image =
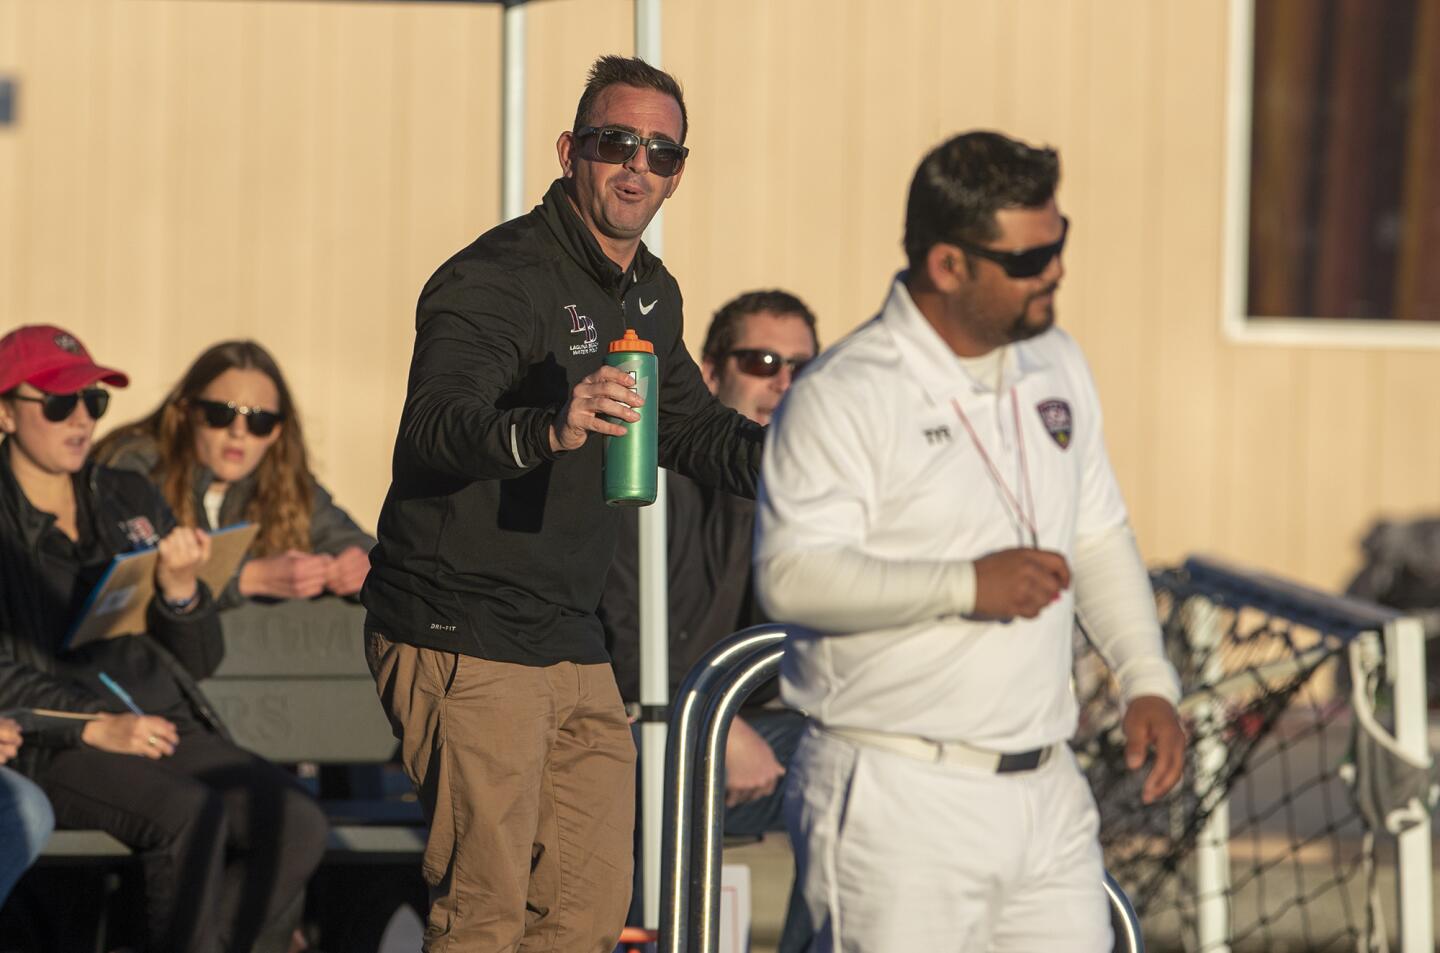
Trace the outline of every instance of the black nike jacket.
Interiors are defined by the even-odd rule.
[[[549,447],[548,430],[574,385],[602,365],[610,343],[631,328],[654,345],[659,364],[659,464],[731,493],[754,497],[764,430],[712,398],[682,340],[682,294],[660,260],[641,245],[628,272],[609,260],[570,203],[558,179],[533,211],[487,232],[440,267],[421,292],[417,310],[417,336],[393,459],[392,483],[381,513],[370,573],[362,593],[371,626],[393,640],[492,660],[532,665],[607,662],[603,632],[595,613],[614,550],[619,513],[604,503],[602,485],[603,437],[592,434],[580,450],[555,454]]]

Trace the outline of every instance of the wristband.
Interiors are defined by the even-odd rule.
[[[166,605],[173,611],[178,612],[182,612],[188,609],[199,600],[200,592],[198,584],[195,590],[188,598],[181,600],[173,600],[163,597]]]

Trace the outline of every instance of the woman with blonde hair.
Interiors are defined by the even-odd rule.
[[[246,597],[309,598],[328,592],[345,597],[359,592],[369,568],[368,552],[373,542],[315,479],[308,463],[299,414],[279,365],[267,350],[254,341],[234,340],[214,345],[200,354],[153,413],[110,434],[96,448],[97,458],[108,465],[146,474],[159,488],[182,525],[214,530],[245,521],[259,524],[259,533],[244,567],[219,599],[221,609],[237,605]]]

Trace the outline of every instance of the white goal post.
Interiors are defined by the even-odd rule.
[[[1341,597],[1213,559],[1196,557],[1152,575],[1169,655],[1182,677],[1181,714],[1192,737],[1183,789],[1160,805],[1140,805],[1135,774],[1124,769],[1116,688],[1082,644],[1078,649],[1076,688],[1083,709],[1076,746],[1100,805],[1107,866],[1131,895],[1150,939],[1204,953],[1291,948],[1390,950],[1381,894],[1393,878],[1395,889],[1394,947],[1407,953],[1432,953],[1434,945],[1430,808],[1435,796],[1428,743],[1424,625],[1418,620],[1372,603]]]

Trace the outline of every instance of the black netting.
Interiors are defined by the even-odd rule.
[[[1177,792],[1157,805],[1141,805],[1139,795],[1144,773],[1126,770],[1116,687],[1088,643],[1077,645],[1076,683],[1083,710],[1075,748],[1089,776],[1101,814],[1101,837],[1108,869],[1125,888],[1141,917],[1150,950],[1201,951],[1219,946],[1202,943],[1200,921],[1207,905],[1222,904],[1229,923],[1228,946],[1235,951],[1358,950],[1374,935],[1366,900],[1364,825],[1340,773],[1348,761],[1350,721],[1345,636],[1321,633],[1259,610],[1215,605],[1193,593],[1182,571],[1157,574],[1155,582],[1168,653],[1183,681],[1182,713],[1190,736],[1185,778]],[[1206,861],[1215,869],[1214,852],[1203,849],[1207,821],[1228,811],[1228,887],[1202,889]]]

